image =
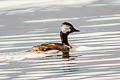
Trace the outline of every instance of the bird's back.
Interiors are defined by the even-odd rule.
[[[63,47],[64,46],[60,43],[47,43],[43,44],[40,45],[36,46],[35,45],[32,49],[32,52],[36,51],[41,52],[42,50],[42,52],[50,50],[57,50],[62,51]]]

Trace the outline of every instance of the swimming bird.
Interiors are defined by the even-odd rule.
[[[75,32],[79,32],[79,30],[75,29],[71,23],[67,22],[63,22],[60,29],[60,33],[61,43],[51,43],[53,42],[46,43],[40,44],[42,45],[35,46],[32,48],[32,52],[36,52],[34,51],[39,52],[43,52],[51,50],[56,50],[64,52],[68,52],[72,47],[70,45],[68,41],[68,35],[71,33]]]

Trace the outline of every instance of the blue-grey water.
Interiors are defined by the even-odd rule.
[[[7,2],[0,1],[1,6],[0,7],[0,80],[120,80],[120,23],[120,9],[119,11],[120,4],[120,0],[86,0],[84,1],[78,0],[78,2],[74,2],[74,0],[42,0],[37,2],[33,0],[27,2],[22,0],[17,2],[16,0],[12,1],[8,0],[4,0]],[[33,46],[48,42],[60,42],[59,32],[61,23],[67,21],[71,23],[78,29],[82,32],[78,33],[74,33],[69,36],[70,43],[73,47],[70,53],[71,58],[67,59],[62,59],[62,53],[58,53],[59,56],[53,52],[49,52],[45,54],[43,53],[39,54],[35,53],[24,52],[30,50]]]

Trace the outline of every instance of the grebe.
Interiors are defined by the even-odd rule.
[[[72,48],[69,44],[68,39],[68,35],[73,32],[79,32],[79,30],[76,30],[71,23],[67,22],[63,22],[65,23],[62,23],[60,33],[61,42],[63,43],[47,43],[36,46],[35,46],[32,48],[32,52],[36,52],[34,51],[40,52],[44,52],[50,50],[56,50],[64,52],[68,52],[70,48]]]

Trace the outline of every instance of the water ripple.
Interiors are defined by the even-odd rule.
[[[32,79],[41,80],[99,80],[119,80],[120,78],[120,56],[119,52],[120,46],[120,37],[120,30],[116,27],[115,26],[120,24],[118,23],[111,22],[113,23],[103,24],[98,24],[92,25],[82,26],[86,31],[86,26],[89,30],[89,28],[94,27],[105,27],[109,26],[116,28],[116,30],[112,30],[110,31],[108,30],[104,31],[98,30],[100,31],[94,31],[86,33],[78,33],[70,35],[69,38],[70,42],[73,46],[72,50],[70,52],[70,56],[72,56],[68,59],[62,59],[62,54],[61,52],[56,54],[53,53],[55,52],[48,52],[44,54],[40,53],[36,53],[26,52],[24,51],[31,49],[33,45],[37,45],[41,43],[53,41],[51,42],[60,42],[59,33],[47,33],[45,32],[49,29],[47,28],[32,30],[24,34],[16,35],[0,36],[0,42],[1,40],[0,47],[0,79],[5,80],[11,79],[12,80],[34,80]],[[119,18],[119,14],[115,14],[117,15],[108,15],[108,17],[104,16],[101,17],[103,18],[93,17],[88,17],[84,20],[89,22],[90,23],[94,23],[94,21],[99,21],[118,20]],[[114,16],[118,16],[118,17],[112,17]],[[16,52],[12,52],[12,50],[14,51]],[[56,21],[56,18],[55,20],[52,21]],[[81,26],[78,27],[81,28]],[[50,21],[49,19],[48,22]]]

